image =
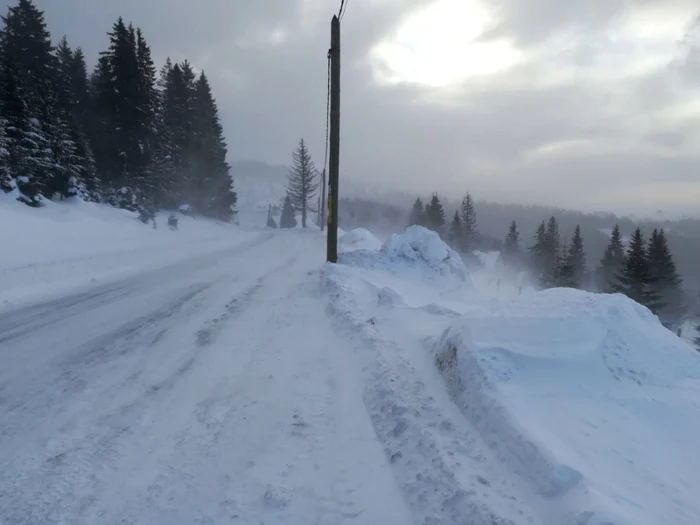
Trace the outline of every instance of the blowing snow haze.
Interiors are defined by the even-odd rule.
[[[392,0],[352,0],[343,27],[343,86],[342,177],[420,192],[472,192],[487,200],[555,205],[588,210],[604,209],[614,212],[696,214],[700,193],[700,126],[700,8],[695,0],[590,0],[572,3],[566,0]],[[326,63],[330,17],[338,6],[325,0],[218,0],[186,1],[38,0],[54,37],[67,34],[72,44],[85,49],[90,69],[107,43],[106,32],[119,15],[139,25],[150,42],[158,68],[169,55],[175,62],[186,58],[207,73],[217,98],[232,160],[249,159],[287,165],[300,135],[306,138],[315,160],[323,159]]]

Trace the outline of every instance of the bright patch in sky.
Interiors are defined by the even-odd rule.
[[[521,54],[506,41],[476,42],[477,38],[492,24],[492,20],[486,11],[473,0],[436,0],[433,4],[408,16],[398,28],[392,37],[378,44],[373,51],[374,57],[383,63],[384,67],[382,80],[392,83],[409,82],[437,86],[447,86],[467,77],[491,74],[511,66],[518,61]]]

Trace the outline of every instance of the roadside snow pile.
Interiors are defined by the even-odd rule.
[[[382,269],[394,273],[418,273],[425,278],[441,276],[454,278],[459,281],[471,284],[467,270],[459,255],[440,239],[438,234],[419,226],[410,226],[403,235],[392,234],[378,251],[362,250],[341,254],[340,262],[347,265],[372,269]]]
[[[346,252],[358,250],[379,250],[383,244],[370,232],[363,228],[358,228],[342,235],[339,239],[339,252]]]
[[[700,483],[700,456],[697,452],[697,437],[700,433],[700,355],[664,327],[650,311],[621,295],[596,295],[572,290],[556,289],[507,303],[490,303],[455,320],[434,346],[435,361],[461,411],[478,429],[502,463],[508,465],[543,498],[542,515],[544,523],[632,525],[695,525],[700,515],[700,500],[696,498]]]

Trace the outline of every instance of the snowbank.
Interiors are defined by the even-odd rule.
[[[0,195],[0,269],[0,309],[7,306],[47,299],[93,283],[122,277],[149,267],[159,267],[189,258],[206,254],[253,238],[255,234],[241,231],[233,225],[200,218],[193,218],[178,212],[178,231],[171,231],[167,224],[169,213],[165,212],[156,217],[156,227],[142,224],[134,213],[76,199],[58,203],[46,201],[44,207],[33,209],[5,195]]]
[[[428,279],[439,277],[447,277],[471,285],[471,281],[466,268],[459,255],[440,239],[439,234],[418,226],[413,226],[408,228],[403,235],[392,234],[378,251],[360,250],[341,254],[339,261],[343,264],[371,269],[382,269],[394,273],[419,275],[423,278]]]
[[[383,244],[370,232],[363,228],[358,228],[342,235],[339,239],[339,249],[340,253],[358,250],[379,250]]]
[[[435,360],[456,403],[489,443],[501,461],[534,487],[537,494],[544,498],[544,523],[606,524],[623,525],[696,524],[700,513],[700,502],[696,496],[700,483],[700,456],[696,453],[700,424],[700,355],[662,326],[649,310],[620,295],[597,295],[571,290],[556,289],[507,303],[491,303],[454,321],[434,346]]]

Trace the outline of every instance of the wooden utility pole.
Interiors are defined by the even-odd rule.
[[[320,201],[320,226],[322,232],[325,228],[326,218],[326,168],[322,172],[322,191]]]
[[[338,259],[338,211],[339,189],[339,164],[340,142],[340,69],[341,65],[340,58],[340,22],[338,16],[334,16],[331,23],[331,55],[330,120],[329,181],[328,209],[327,262],[336,263]]]

